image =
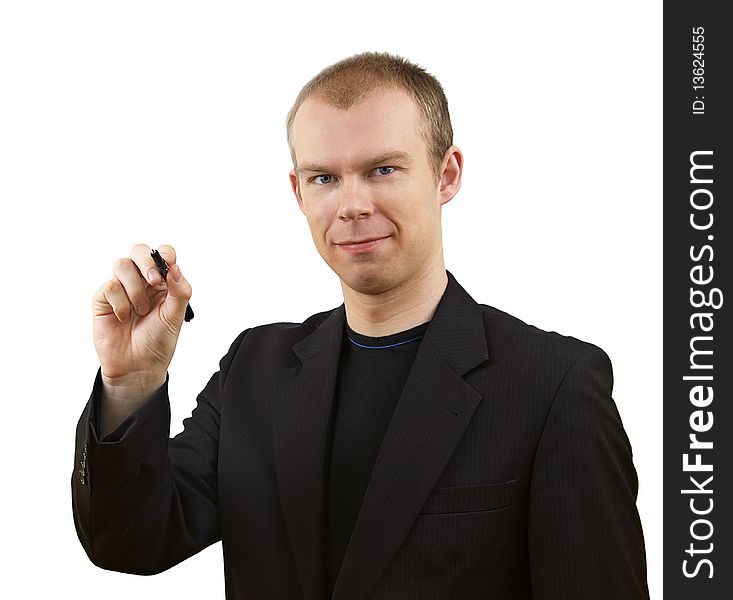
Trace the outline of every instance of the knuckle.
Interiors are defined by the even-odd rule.
[[[105,283],[96,290],[92,296],[91,301],[93,307],[97,307],[101,304],[106,304],[107,302],[106,298],[107,294],[106,287],[107,289],[107,283]]]
[[[119,322],[122,323],[126,322],[128,318],[128,314],[127,312],[115,311],[115,313]]]
[[[113,311],[119,320],[124,321],[130,313],[129,303],[125,302],[117,302],[112,305]]]
[[[150,248],[146,244],[140,243],[136,243],[138,244],[133,245],[130,251],[130,256],[133,256],[139,254],[145,253],[150,254]]]
[[[113,272],[117,272],[129,268],[131,261],[129,258],[120,258],[115,261],[113,268]]]
[[[105,294],[113,294],[121,290],[121,285],[119,281],[114,279],[108,281],[103,285],[102,289]]]
[[[126,283],[125,290],[130,300],[136,305],[147,301],[147,295],[145,287],[141,281],[143,280],[135,279]]]
[[[176,260],[176,252],[174,248],[170,245],[165,244],[159,246],[158,249],[161,254],[168,263],[174,263]]]
[[[147,295],[143,293],[135,293],[131,298],[132,303],[137,307],[135,308],[140,308],[145,306],[149,306],[149,301],[148,303]]]

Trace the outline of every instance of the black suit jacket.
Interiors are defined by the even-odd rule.
[[[336,600],[396,599],[629,600],[648,598],[643,537],[636,507],[637,482],[630,446],[612,397],[612,370],[606,353],[591,344],[532,327],[494,308],[477,304],[449,274],[449,283],[426,332],[381,446],[332,597]],[[147,575],[165,570],[222,538],[228,599],[324,599],[326,456],[345,313],[343,306],[296,324],[271,324],[241,332],[200,395],[182,433],[168,440],[170,413],[166,386],[100,443],[94,425],[99,379],[78,424],[72,505],[79,537],[92,562],[103,568]]]

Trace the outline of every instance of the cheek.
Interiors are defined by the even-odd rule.
[[[304,205],[304,210],[307,221],[314,238],[318,241],[322,240],[323,236],[330,226],[332,219],[332,212],[322,203],[308,203]]]
[[[431,206],[432,199],[428,199],[427,195],[411,198],[409,202],[405,202],[405,197],[402,197],[400,202],[392,204],[389,214],[390,218],[408,235],[413,239],[421,239],[425,237],[432,237],[436,228],[439,228],[440,218],[440,210],[436,202]]]

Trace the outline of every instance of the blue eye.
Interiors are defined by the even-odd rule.
[[[314,182],[318,185],[324,185],[330,183],[331,183],[332,179],[333,179],[331,175],[326,174],[324,175],[320,175],[313,178]]]
[[[379,167],[375,169],[379,174],[380,175],[388,175],[395,171],[395,168],[390,166],[382,166],[384,167]]]

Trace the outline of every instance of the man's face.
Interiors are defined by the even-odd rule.
[[[446,155],[441,170],[457,168],[457,181],[454,173],[449,186],[438,180],[430,164],[427,146],[418,128],[420,118],[418,108],[410,96],[402,90],[389,90],[376,93],[347,110],[337,108],[316,97],[309,98],[300,106],[293,124],[292,141],[298,167],[290,173],[291,184],[301,209],[306,216],[316,248],[326,262],[349,288],[363,293],[377,294],[414,281],[443,264],[440,213],[441,206],[457,192],[460,184],[460,152],[453,147]]]

